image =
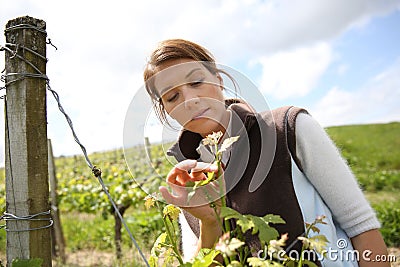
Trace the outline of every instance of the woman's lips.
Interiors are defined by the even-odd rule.
[[[203,118],[205,113],[207,113],[210,108],[205,108],[207,109],[204,109],[195,114],[192,118],[192,120],[194,120],[198,119]]]

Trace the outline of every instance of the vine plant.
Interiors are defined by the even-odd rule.
[[[149,261],[150,267],[167,266],[194,267],[223,266],[235,267],[248,266],[260,267],[267,266],[280,266],[299,267],[306,264],[311,267],[317,266],[315,263],[303,258],[303,253],[307,248],[323,255],[328,241],[324,235],[317,235],[310,237],[311,231],[319,233],[318,224],[325,224],[323,216],[316,218],[314,222],[305,224],[306,230],[304,236],[298,238],[303,244],[299,259],[291,257],[284,250],[288,237],[287,233],[279,237],[278,231],[269,224],[280,224],[286,222],[278,215],[268,214],[262,217],[241,214],[235,210],[226,206],[225,195],[222,190],[225,183],[219,183],[219,187],[221,199],[221,206],[218,210],[214,201],[210,199],[209,204],[214,210],[217,217],[222,223],[223,234],[212,248],[202,248],[197,255],[189,261],[185,262],[179,247],[178,217],[181,211],[179,207],[170,204],[166,204],[159,200],[158,194],[148,195],[145,199],[145,208],[157,207],[162,215],[165,231],[157,239],[152,247]],[[226,138],[219,146],[222,133],[218,132],[209,135],[203,140],[203,144],[210,147],[215,156],[214,164],[218,167],[217,175],[213,172],[207,173],[207,178],[201,181],[189,182],[185,185],[188,191],[188,201],[193,197],[196,191],[211,183],[215,182],[222,172],[222,155],[239,137]],[[264,249],[264,257],[253,257],[248,246],[244,243],[244,234],[248,231],[258,236],[261,245]],[[231,230],[229,220],[236,220],[237,228]]]

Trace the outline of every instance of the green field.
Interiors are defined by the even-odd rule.
[[[355,174],[368,199],[377,213],[379,219],[382,225],[381,231],[388,246],[400,247],[400,137],[400,123],[396,122],[397,123],[361,125],[332,127],[326,130],[338,147]]]
[[[400,123],[390,123],[388,124],[377,124],[331,127],[326,130],[332,138],[351,167],[367,197],[376,211],[382,226],[381,231],[389,247],[400,247]],[[56,159],[59,200],[63,230],[66,240],[68,253],[81,250],[90,250],[111,252],[115,250],[114,235],[114,219],[112,209],[96,178],[92,176],[90,169],[86,166],[82,156],[60,157]],[[146,178],[145,189],[152,192],[156,191],[162,180],[158,175],[154,175],[145,160],[144,150],[139,147],[127,153],[135,165],[130,166],[129,172],[122,150],[118,150],[94,154],[90,155],[91,161],[103,170],[103,178],[113,197],[119,206],[127,208],[124,216],[130,228],[142,249],[148,254],[156,237],[160,232],[164,231],[160,215],[153,210],[145,210],[143,198],[147,195],[138,186],[132,176]],[[154,168],[160,176],[165,176],[171,166],[165,159],[162,147],[154,144],[151,151],[151,155]],[[122,230],[122,246],[125,253],[124,258],[136,258],[138,262],[137,255],[127,257],[126,252],[135,250],[126,232]],[[0,229],[0,252],[5,252],[5,231]],[[2,170],[0,184],[0,196],[5,196],[4,185],[4,170]],[[5,204],[5,199],[0,197],[0,211],[4,212]]]

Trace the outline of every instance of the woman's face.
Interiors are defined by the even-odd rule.
[[[229,114],[225,107],[224,98],[222,91],[223,87],[222,80],[218,73],[213,75],[202,63],[187,59],[168,60],[158,68],[158,73],[154,76],[154,84],[159,93],[166,112],[186,129],[200,134],[205,136],[213,132],[221,131],[225,133],[225,128],[229,120]]]

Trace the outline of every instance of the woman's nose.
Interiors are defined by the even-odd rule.
[[[200,103],[200,98],[194,92],[190,92],[193,90],[187,89],[184,93],[184,104],[185,108],[190,109],[196,106]]]

